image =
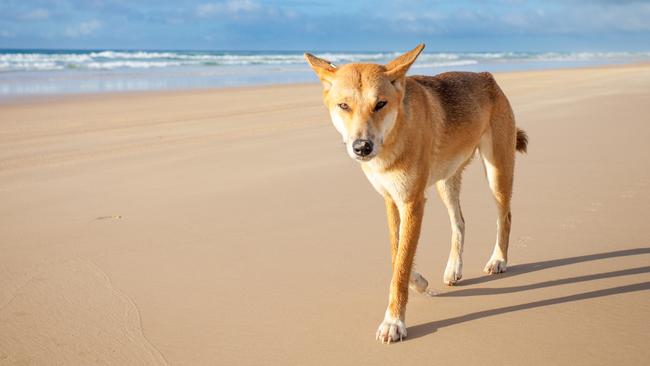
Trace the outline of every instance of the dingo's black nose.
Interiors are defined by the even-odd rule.
[[[373,150],[373,145],[372,141],[368,140],[358,139],[353,142],[352,147],[353,150],[356,155],[362,157],[368,156]]]

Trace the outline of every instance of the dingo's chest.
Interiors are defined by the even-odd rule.
[[[404,202],[407,200],[410,186],[412,185],[412,180],[416,178],[411,176],[406,172],[402,171],[381,171],[369,168],[364,168],[364,173],[377,192],[383,195],[389,194],[395,201]]]

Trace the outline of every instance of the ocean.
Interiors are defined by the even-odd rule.
[[[59,94],[207,88],[288,83],[315,82],[316,78],[305,63],[301,51],[150,51],[118,50],[0,50],[0,98],[9,98],[22,96]],[[434,74],[450,70],[469,71],[517,71],[577,67],[650,61],[650,52],[550,52],[544,53],[522,52],[424,52],[412,68],[409,74]],[[355,62],[385,63],[399,54],[395,52],[314,52],[317,56],[325,58],[336,64]]]

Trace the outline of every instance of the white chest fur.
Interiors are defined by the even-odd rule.
[[[377,166],[368,163],[364,166],[363,170],[369,180],[378,193],[384,195],[389,194],[395,201],[402,202],[406,202],[408,195],[408,189],[413,178],[403,171],[387,171],[382,169]]]

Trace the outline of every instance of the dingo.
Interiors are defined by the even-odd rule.
[[[419,237],[427,187],[434,185],[449,214],[452,232],[451,251],[443,278],[444,284],[453,285],[462,278],[462,257],[465,225],[459,202],[462,171],[477,150],[482,158],[489,186],[493,193],[498,208],[496,245],[484,271],[493,274],[505,272],[511,222],[510,204],[516,151],[526,152],[527,134],[515,126],[514,116],[508,100],[490,73],[450,72],[432,76],[404,76],[424,48],[422,44],[385,65],[369,64],[349,64],[338,67],[306,52],[305,58],[324,86],[323,98],[335,127],[342,136],[348,155],[361,163],[362,170],[377,191],[384,196],[388,219],[392,259],[392,274],[388,305],[385,316],[376,333],[376,339],[388,343],[406,338],[405,312],[409,285],[422,293],[429,283],[411,268]]]

